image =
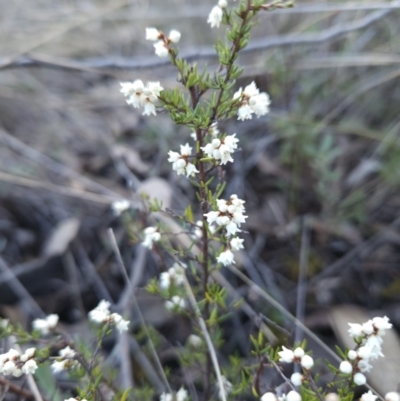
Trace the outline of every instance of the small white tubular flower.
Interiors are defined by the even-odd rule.
[[[377,401],[375,400],[379,397],[376,395],[375,395],[369,390],[368,392],[363,394],[360,399],[362,401]]]
[[[235,237],[231,239],[230,244],[232,250],[239,250],[244,248],[243,244],[244,240],[237,237]]]
[[[348,353],[348,355],[347,355],[349,360],[355,360],[357,357],[358,356],[356,351],[352,350],[351,349]]]
[[[353,370],[353,368],[350,362],[346,361],[342,361],[339,367],[340,372],[346,374],[351,374]]]
[[[19,377],[23,375],[23,372],[21,368],[16,367],[12,373],[13,376],[15,377]]]
[[[260,93],[254,81],[246,87],[243,91],[241,87],[234,95],[233,98],[235,100],[240,100],[241,104],[238,110],[238,120],[244,120],[252,118],[252,114],[256,114],[257,117],[263,116],[269,112],[270,98],[268,94],[264,92]]]
[[[20,359],[22,362],[26,362],[29,359],[33,358],[35,354],[36,350],[36,348],[29,348],[23,353],[25,354],[21,355]]]
[[[302,383],[304,376],[300,373],[293,373],[290,379],[294,386],[300,386]]]
[[[298,347],[294,350],[294,356],[297,358],[302,358],[305,354],[304,350],[302,349],[304,348]]]
[[[314,363],[314,361],[312,357],[308,355],[304,355],[301,359],[301,365],[304,369],[309,370],[313,367]]]
[[[301,401],[301,395],[297,392],[293,390],[286,395],[286,400],[289,401]]]
[[[201,347],[201,346],[203,343],[202,339],[198,336],[194,334],[192,334],[188,337],[187,341],[192,347],[197,348]]]
[[[357,365],[361,372],[370,372],[372,368],[372,366],[369,362],[368,360],[360,360]]]
[[[147,88],[154,96],[159,97],[160,93],[165,89],[161,86],[159,81],[155,81],[157,82],[148,82],[147,84]]]
[[[218,28],[219,27],[222,20],[223,12],[222,8],[218,6],[214,6],[210,13],[208,17],[207,24],[208,22],[211,26],[211,28],[217,27]]]
[[[151,28],[146,28],[146,40],[155,41],[159,40],[161,38],[162,34],[159,30],[153,27],[149,27]]]
[[[176,401],[184,401],[188,398],[188,394],[187,390],[182,387],[181,387],[179,391],[176,394]]]
[[[235,264],[234,255],[231,250],[228,249],[223,252],[217,257],[217,261],[218,263],[222,263],[225,266],[232,265],[230,264]]]
[[[350,327],[350,329],[348,330],[349,336],[355,338],[363,336],[363,330],[362,325],[358,324],[348,323]]]
[[[278,401],[278,400],[275,394],[271,392],[266,392],[268,393],[263,394],[261,398],[261,401]]]
[[[164,41],[160,40],[153,45],[155,49],[155,54],[161,58],[163,58],[168,57],[169,51]]]
[[[278,352],[278,354],[280,357],[279,361],[281,362],[292,363],[295,357],[293,351],[289,349],[284,346],[282,346],[282,351]]]
[[[121,87],[121,92],[127,99],[127,103],[131,105],[135,108],[139,108],[142,104],[141,103],[141,96],[143,92],[144,88],[144,83],[140,80],[136,80],[133,82],[122,82],[120,83]]]
[[[9,375],[13,373],[16,368],[16,366],[14,362],[10,360],[9,360],[3,364],[2,373],[5,375]]]
[[[165,304],[166,309],[171,311],[174,310],[185,309],[186,307],[186,303],[185,299],[179,296],[176,295],[172,297],[171,300],[166,301]]]
[[[356,373],[353,378],[353,380],[355,384],[360,386],[366,384],[367,380],[364,374],[362,373]]]
[[[129,321],[124,320],[120,314],[114,313],[110,313],[109,306],[110,308],[110,304],[108,301],[102,300],[97,307],[88,313],[88,318],[92,321],[97,324],[110,324],[116,327],[119,332],[121,333],[128,330]],[[60,356],[71,358],[74,351],[68,347],[60,351]]]
[[[171,30],[168,37],[169,41],[176,44],[177,43],[178,43],[181,37],[181,33],[179,31],[175,30]]]
[[[76,352],[68,346],[59,351],[59,355],[64,359],[73,358],[75,356]]]
[[[386,316],[382,317],[376,317],[372,319],[372,322],[374,327],[378,332],[376,333],[380,336],[386,335],[385,334],[385,330],[393,328],[391,323],[389,323],[389,318]]]
[[[144,233],[145,237],[143,242],[142,243],[146,248],[151,249],[153,248],[153,242],[157,242],[161,239],[161,235],[157,230],[157,228],[153,227],[147,227],[144,231]]]
[[[168,161],[172,163],[172,168],[176,171],[178,175],[185,175],[189,177],[199,172],[196,168],[195,165],[188,161],[190,156],[191,156],[192,148],[187,142],[185,145],[180,145],[181,151],[180,155],[178,152],[169,151],[169,157]]]
[[[177,263],[173,263],[175,264],[165,272],[164,272],[160,274],[159,283],[160,288],[165,289],[169,289],[172,283],[177,286],[179,286],[183,284],[184,280],[184,274],[183,269],[186,268],[186,265],[181,265]]]
[[[46,335],[48,334],[57,326],[59,318],[57,314],[50,314],[52,315],[48,315],[45,319],[35,319],[32,323],[33,329],[39,331],[42,335]]]
[[[327,393],[325,397],[325,401],[340,401],[340,398],[337,393]]]
[[[122,213],[130,208],[131,204],[129,200],[123,199],[125,200],[120,200],[113,202],[111,206],[114,213],[117,216],[121,215]]]
[[[54,361],[51,365],[50,367],[53,373],[56,374],[68,369],[67,365],[68,361],[67,360],[64,360],[60,361]]]
[[[116,313],[113,313],[111,316],[115,325],[116,329],[121,333],[125,332],[129,330],[129,325],[130,321],[128,321],[122,318],[123,317]]]
[[[226,8],[227,6],[227,0],[219,0],[218,2],[218,6],[222,9]]]
[[[29,360],[25,362],[21,369],[24,374],[34,374],[36,370],[38,367],[36,361],[33,359],[29,359]]]
[[[385,401],[400,401],[400,394],[397,392],[388,392],[385,396]]]
[[[364,335],[369,335],[373,333],[374,331],[374,326],[372,322],[372,320],[370,320],[362,324],[362,330]]]

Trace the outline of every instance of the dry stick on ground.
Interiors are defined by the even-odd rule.
[[[113,230],[108,228],[108,233],[112,248],[115,254],[117,261],[118,265],[120,268],[124,278],[127,286],[129,287],[132,294],[132,298],[135,304],[140,321],[148,339],[150,347],[152,353],[160,374],[169,393],[172,394],[172,391],[167,378],[164,371],[160,360],[158,356],[152,340],[148,330],[147,325],[144,318],[139,306],[137,299],[134,293],[135,290],[132,286],[129,278],[117,244]]]
[[[82,61],[65,59],[58,59],[51,56],[35,55],[26,54],[17,59],[0,59],[0,70],[5,69],[32,67],[39,67],[59,69],[67,69],[87,71],[91,69],[101,70],[106,69],[136,70],[150,68],[164,67],[170,65],[170,61],[154,57],[126,58],[109,58],[91,59],[86,61]],[[392,9],[386,9],[377,11],[355,21],[344,24],[336,25],[318,32],[306,34],[290,34],[251,40],[246,48],[241,50],[241,54],[246,53],[255,52],[275,47],[316,44],[338,39],[351,32],[365,28],[390,14]],[[188,61],[213,58],[217,57],[214,47],[203,47],[196,51],[183,49],[180,53],[180,57]]]

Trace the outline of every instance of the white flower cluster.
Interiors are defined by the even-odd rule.
[[[25,374],[33,374],[38,367],[36,362],[34,358],[36,350],[35,348],[29,348],[21,355],[16,349],[11,349],[6,353],[0,355],[0,372],[4,375],[12,375],[15,377],[19,377]]]
[[[190,177],[199,172],[196,168],[195,165],[188,161],[190,156],[191,156],[192,148],[188,143],[185,145],[180,145],[181,151],[180,155],[178,152],[169,151],[169,157],[168,161],[172,163],[172,168],[176,171],[178,175],[186,175],[186,177]]]
[[[88,316],[90,320],[97,324],[107,324],[114,325],[118,329],[120,333],[127,331],[129,325],[129,321],[123,319],[119,314],[115,313],[111,313],[109,309],[111,304],[108,301],[102,300],[96,308],[89,312]]]
[[[222,199],[217,200],[217,211],[212,211],[204,214],[211,229],[214,223],[215,225],[225,227],[227,237],[234,236],[234,237],[229,240],[226,249],[218,256],[217,261],[225,266],[235,263],[232,250],[239,250],[243,248],[243,240],[235,236],[236,233],[241,231],[239,227],[244,223],[247,216],[244,215],[245,209],[243,205],[246,202],[238,198],[237,195],[231,195],[229,201]]]
[[[270,392],[265,393],[261,398],[261,401],[300,401],[302,400],[301,395],[297,392],[293,390],[285,394],[284,394],[278,397],[274,393]]]
[[[148,82],[146,87],[141,79],[139,79],[132,82],[121,82],[121,92],[126,98],[127,103],[135,108],[144,107],[143,115],[156,115],[156,107],[159,103],[158,99],[163,88],[159,82]]]
[[[142,243],[146,248],[151,249],[153,248],[153,242],[157,242],[161,239],[161,235],[157,230],[157,228],[153,227],[147,227],[144,231],[145,237],[143,242]]]
[[[294,351],[289,349],[282,345],[282,351],[278,352],[278,354],[280,357],[279,361],[289,363],[294,363],[292,362],[299,363],[305,370],[309,370],[314,366],[314,361],[312,357],[306,354],[304,350],[300,347],[297,347]]]
[[[227,6],[227,0],[218,0],[218,5],[214,6],[210,13],[208,17],[207,23],[211,24],[211,28],[217,27],[218,28],[219,27],[222,20],[223,15],[223,11]]]
[[[347,355],[348,361],[341,362],[339,369],[341,373],[345,374],[352,375],[354,383],[358,385],[364,385],[366,382],[366,376],[362,373],[369,372],[372,368],[371,361],[384,356],[381,347],[383,340],[382,338],[385,334],[385,330],[391,329],[392,325],[387,317],[376,317],[362,324],[349,323],[350,329],[348,330],[349,334],[360,347],[356,350],[350,350]]]
[[[170,44],[173,43],[175,44],[178,43],[181,37],[181,33],[176,30],[171,30],[168,37],[161,31],[155,28],[146,28],[146,40],[154,41],[156,42],[154,45],[156,55],[162,58],[168,56],[170,49]]]
[[[175,395],[175,396],[172,394],[163,392],[160,397],[160,401],[185,401],[188,397],[188,392],[182,387]]]
[[[265,115],[269,112],[270,99],[268,94],[264,92],[260,93],[254,81],[250,85],[246,86],[243,91],[241,87],[234,95],[232,99],[240,101],[240,106],[238,110],[238,119],[243,121],[247,119],[251,119],[253,113],[258,117]]]
[[[179,286],[183,284],[184,280],[184,269],[188,267],[184,264],[174,263],[174,265],[165,272],[161,272],[159,279],[159,284],[160,288],[167,290],[171,287],[172,284],[176,286]]]
[[[202,148],[204,152],[209,158],[213,158],[220,161],[220,165],[224,165],[228,162],[233,162],[232,154],[237,148],[237,144],[239,140],[236,138],[236,134],[228,135],[221,139],[215,137],[212,141]]]
[[[59,316],[56,314],[50,314],[44,319],[36,319],[32,322],[32,326],[34,330],[36,330],[40,332],[40,334],[45,335],[49,334],[57,325],[59,320]]]
[[[60,350],[59,353],[60,358],[52,363],[51,368],[53,372],[53,373],[57,373],[61,372],[65,370],[69,370],[78,365],[77,361],[73,359],[76,355],[75,351],[68,346],[65,348]]]

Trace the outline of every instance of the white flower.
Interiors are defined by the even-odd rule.
[[[363,394],[360,399],[362,401],[374,401],[379,397],[375,395],[371,392],[371,390],[370,389],[368,392]]]
[[[400,401],[400,394],[397,392],[388,392],[385,396],[385,401]]]
[[[385,330],[393,328],[391,323],[389,323],[389,318],[386,316],[382,317],[376,317],[372,319],[373,326],[377,329],[378,333],[379,336],[383,336],[385,334]]]
[[[122,82],[120,83],[121,87],[121,92],[127,99],[127,103],[131,105],[135,108],[139,108],[141,105],[141,96],[143,92],[144,88],[144,83],[140,80],[136,80],[133,82]]]
[[[171,300],[166,301],[165,306],[167,310],[184,309],[186,306],[186,300],[181,297],[176,295],[172,297]]]
[[[153,227],[148,227],[144,230],[145,238],[143,242],[142,241],[143,246],[148,247],[146,248],[152,249],[153,245],[153,242],[157,242],[161,239],[161,235],[157,230],[157,228]]]
[[[181,154],[171,151],[168,152],[169,157],[168,161],[172,163],[172,168],[176,171],[178,175],[185,175],[189,177],[199,172],[198,171],[193,163],[189,162],[189,157],[191,156],[192,148],[188,143],[185,145],[180,145],[181,150]]]
[[[207,22],[208,23],[211,25],[211,28],[217,27],[218,28],[219,27],[222,20],[223,12],[223,10],[218,6],[214,6],[209,15]]]
[[[370,320],[362,324],[362,328],[363,334],[368,335],[372,334],[374,331],[374,327],[372,321],[373,320]]]
[[[218,6],[222,9],[226,8],[227,6],[227,0],[219,0],[218,2]]]
[[[290,379],[294,386],[300,386],[302,383],[304,376],[300,373],[293,373]]]
[[[29,359],[33,358],[35,354],[36,350],[36,348],[29,348],[23,353],[25,354],[21,355],[20,359],[22,362],[26,362]]]
[[[191,346],[195,348],[199,348],[202,344],[203,343],[202,339],[198,336],[194,334],[192,334],[188,337],[187,341]]]
[[[218,263],[222,263],[225,266],[227,266],[231,264],[235,264],[234,255],[231,250],[228,249],[223,252],[217,257],[217,261]]]
[[[362,385],[366,384],[367,381],[365,375],[361,373],[356,373],[353,378],[353,380],[356,385]]]
[[[286,395],[286,400],[289,401],[301,401],[301,395],[297,392],[293,390]]]
[[[243,244],[244,240],[237,237],[235,237],[231,239],[230,243],[231,249],[235,250],[239,250],[244,248]]]
[[[284,346],[282,346],[282,351],[278,352],[278,354],[280,357],[279,361],[281,362],[292,363],[295,356],[294,357],[294,352]]]
[[[169,289],[169,288],[173,282],[176,286],[182,285],[184,281],[184,276],[183,267],[187,268],[186,267],[186,265],[181,265],[177,263],[173,263],[175,264],[165,272],[161,273],[160,275],[159,284],[160,288],[165,289]]]
[[[168,57],[169,52],[168,48],[164,42],[165,41],[160,40],[153,45],[154,46],[156,55],[162,58]]]
[[[57,326],[59,318],[57,314],[50,314],[52,315],[48,315],[45,319],[35,319],[32,323],[33,329],[39,331],[42,335],[46,335]]]
[[[342,361],[339,367],[340,372],[345,373],[343,374],[348,374],[352,373],[353,369],[353,368],[350,362],[346,361]]]
[[[131,204],[129,200],[123,199],[125,200],[119,200],[112,203],[112,208],[115,215],[118,216],[122,213],[130,208]]]
[[[261,401],[277,401],[277,398],[275,394],[271,392],[266,392],[268,393],[263,394],[261,398]]]
[[[372,368],[372,366],[373,365],[369,364],[368,360],[360,360],[357,365],[361,372],[370,372]]]
[[[64,361],[54,361],[50,366],[53,373],[56,374],[61,372],[67,369],[67,360],[62,360]]]
[[[5,375],[9,375],[13,373],[16,367],[15,363],[12,361],[10,360],[6,362],[5,363],[2,369],[2,373]]]
[[[348,353],[348,355],[347,355],[349,360],[355,360],[357,357],[358,356],[356,351],[352,350],[351,349]]]
[[[271,104],[270,98],[268,94],[264,92],[254,96],[249,99],[249,106],[251,109],[256,115],[258,117],[262,116],[266,114],[270,111],[269,108],[270,102]]]
[[[304,350],[302,349],[304,348],[298,347],[294,350],[294,356],[297,358],[302,358],[305,354]]]
[[[59,351],[59,354],[63,359],[72,358],[75,356],[76,352],[68,346]]]
[[[238,120],[245,121],[243,120],[251,119],[252,117],[253,111],[248,104],[245,104],[241,106],[238,111]]]
[[[188,394],[187,390],[185,390],[182,386],[179,391],[176,394],[176,401],[184,401],[188,398]]]
[[[147,89],[152,92],[152,94],[156,96],[157,97],[160,95],[161,91],[165,90],[164,89],[160,84],[160,82],[158,81],[154,82],[148,82],[147,85]]]
[[[118,314],[114,313],[111,315],[114,321],[115,326],[120,333],[122,333],[128,331],[130,321],[125,320]]]
[[[14,377],[18,377],[22,376],[23,372],[22,369],[16,367],[12,373],[12,374]]]
[[[360,337],[364,334],[362,328],[363,330],[362,325],[358,324],[356,324],[348,323],[350,327],[350,328],[348,331],[349,335],[354,338]]]
[[[21,369],[24,374],[34,374],[36,370],[38,367],[36,361],[33,359],[29,359],[29,360],[25,362]]]
[[[151,27],[153,28],[146,28],[146,40],[155,41],[157,41],[162,35],[162,34],[158,29]]]
[[[171,30],[168,38],[170,42],[174,43],[178,43],[181,37],[181,33],[179,31],[175,30]]]
[[[314,362],[313,358],[308,355],[304,355],[301,359],[301,366],[307,370],[309,370],[313,367],[314,363]]]

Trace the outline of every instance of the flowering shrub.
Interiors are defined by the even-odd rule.
[[[374,360],[383,356],[381,347],[385,331],[393,327],[387,317],[376,317],[363,324],[350,324],[349,333],[356,343],[353,350],[337,350],[343,361],[337,366],[324,363],[332,371],[333,379],[325,388],[319,387],[316,371],[317,364],[304,342],[293,347],[265,345],[265,337],[262,330],[257,338],[253,338],[253,364],[238,363],[230,369],[221,370],[218,358],[218,349],[222,345],[221,326],[228,313],[238,305],[228,304],[227,291],[213,280],[215,273],[223,267],[235,264],[236,252],[244,248],[243,227],[247,218],[244,201],[235,194],[224,194],[225,188],[223,169],[234,161],[235,155],[240,149],[240,134],[224,132],[223,121],[232,118],[242,121],[266,115],[269,111],[270,99],[267,93],[259,90],[254,81],[234,92],[235,81],[243,71],[236,63],[239,52],[247,46],[254,19],[259,12],[292,6],[291,1],[275,0],[268,3],[258,0],[241,0],[233,8],[224,0],[219,0],[210,13],[207,21],[211,28],[227,25],[226,42],[218,41],[216,46],[220,67],[215,73],[197,72],[197,67],[180,58],[176,46],[182,35],[176,30],[171,30],[168,36],[154,27],[146,28],[145,39],[154,42],[155,54],[160,57],[168,57],[177,70],[179,79],[185,90],[163,88],[160,82],[144,82],[140,79],[121,83],[121,92],[130,106],[142,109],[143,115],[156,116],[159,111],[166,111],[174,123],[187,127],[188,136],[186,144],[180,144],[179,152],[170,149],[168,159],[177,175],[189,180],[196,192],[198,204],[187,208],[183,216],[178,216],[183,232],[189,233],[191,243],[188,248],[174,247],[170,232],[149,213],[142,219],[146,222],[140,233],[143,247],[159,253],[168,267],[146,287],[148,291],[164,299],[166,310],[192,319],[193,331],[180,351],[180,359],[184,368],[188,367],[197,374],[196,385],[188,389],[181,385],[177,391],[170,387],[166,371],[158,372],[164,378],[165,392],[158,391],[159,401],[172,401],[225,399],[253,391],[253,396],[265,401],[320,401],[332,399],[332,392],[343,401],[352,401],[354,387],[365,385],[367,380],[364,374],[372,369]],[[130,389],[118,389],[113,382],[113,375],[105,370],[100,352],[106,337],[114,333],[123,336],[129,332],[129,322],[118,313],[111,311],[111,302],[103,300],[87,316],[94,329],[94,344],[79,345],[61,328],[57,314],[33,321],[31,333],[4,321],[1,327],[1,336],[22,344],[36,344],[22,351],[12,348],[0,355],[0,370],[3,375],[16,377],[35,374],[39,366],[48,366],[54,375],[69,375],[80,383],[67,401],[85,401],[113,399],[124,401],[128,398],[151,400],[154,392],[148,385],[133,390],[133,396],[129,395]],[[286,387],[267,390],[262,382],[262,372],[268,367],[278,371]],[[131,204],[127,199],[113,204],[114,213],[119,216],[129,211]],[[361,401],[374,401],[379,397],[370,390],[361,396]],[[297,368],[288,378],[280,370],[285,365],[292,365]],[[156,202],[149,207],[150,212],[168,213]],[[387,401],[399,401],[397,392],[386,394]],[[151,345],[155,336],[146,328],[145,333]],[[111,393],[111,397],[105,397],[106,390]]]

